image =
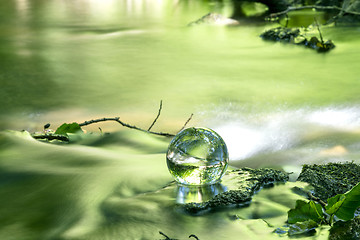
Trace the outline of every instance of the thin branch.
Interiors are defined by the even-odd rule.
[[[100,118],[82,122],[83,123],[79,123],[79,126],[82,127],[92,124],[108,121],[114,121],[125,127],[156,135],[168,137],[173,137],[176,135],[174,134],[163,132],[159,132],[151,131],[151,129],[154,125],[159,117],[161,113],[162,107],[162,101],[161,99],[159,110],[157,115],[150,127],[146,130],[138,127],[134,125],[131,125],[120,120],[120,117]],[[32,135],[35,139],[40,139],[55,140],[55,139],[63,141],[69,141],[69,139],[67,136],[54,134],[51,134],[35,135],[36,134]],[[185,128],[185,127],[192,118],[193,114],[191,114],[191,115],[184,125],[181,129],[180,131]],[[46,129],[46,128],[50,126],[50,124],[46,124],[44,128]],[[102,129],[100,128],[99,128],[101,133],[102,133]]]
[[[81,127],[96,123],[100,122],[109,121],[113,121],[117,122],[123,126],[128,128],[137,130],[153,134],[162,136],[171,137],[175,136],[174,134],[159,132],[150,131],[137,127],[138,126],[128,124],[122,121],[121,121],[119,117],[115,117],[111,118],[104,118],[96,119],[88,121],[82,122],[84,123],[79,123],[80,128]]]
[[[310,191],[303,188],[298,187],[294,187],[295,190],[300,192],[303,194],[301,194],[303,197],[305,193],[309,199],[310,200],[311,200],[318,202],[324,209],[327,205],[324,201],[317,197],[313,195]]]
[[[68,137],[64,135],[54,134],[45,134],[41,135],[33,135],[31,136],[35,139],[45,139],[49,141],[54,140],[58,140],[66,142],[69,142],[69,138]]]
[[[159,230],[159,234],[163,235],[165,238],[165,240],[173,240],[167,236],[167,235],[160,231]]]
[[[337,10],[342,12],[343,13],[349,14],[356,15],[360,16],[360,12],[350,11],[344,9],[340,7],[334,6],[326,6],[312,5],[308,5],[310,6],[293,7],[289,7],[285,10],[280,12],[270,14],[270,18],[273,18],[281,16],[286,14],[292,11],[295,11],[307,9],[326,10]]]
[[[159,117],[161,113],[162,107],[162,99],[160,102],[160,105],[159,109],[158,114],[150,126],[147,131],[150,131],[151,129],[154,125]]]
[[[196,239],[196,240],[200,240],[199,239],[195,234],[192,234],[188,237],[191,238],[192,237]]]
[[[316,18],[314,18],[314,20],[316,24],[319,34],[321,41],[322,44],[324,44],[324,42],[321,31],[320,32],[320,28],[318,22]]]
[[[183,126],[179,131],[179,132],[183,130],[192,118],[193,117],[193,113],[192,113]]]
[[[311,201],[312,200],[313,200],[317,202],[325,209],[325,208],[327,205],[326,203],[319,198],[314,196],[315,195],[310,194],[312,193],[308,191],[306,191],[307,194]]]

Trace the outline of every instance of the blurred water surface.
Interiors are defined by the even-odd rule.
[[[250,208],[236,209],[196,217],[185,215],[174,210],[177,193],[175,185],[167,186],[172,179],[166,168],[165,153],[169,139],[150,136],[130,130],[124,130],[112,123],[86,127],[88,131],[98,131],[97,126],[113,134],[93,138],[76,145],[51,145],[32,140],[26,133],[5,131],[5,129],[39,131],[45,123],[50,122],[54,128],[64,122],[82,121],[102,117],[120,116],[122,120],[144,128],[149,126],[157,113],[160,100],[164,103],[161,116],[153,130],[177,132],[192,112],[195,116],[189,125],[209,127],[217,131],[227,143],[232,166],[275,167],[294,173],[293,180],[304,163],[359,161],[360,117],[359,101],[360,71],[356,64],[360,58],[360,27],[322,27],[324,38],[333,40],[337,48],[324,55],[302,47],[262,41],[258,34],[274,25],[245,21],[234,27],[204,25],[187,27],[187,24],[212,11],[230,16],[232,12],[232,1],[215,2],[201,1],[163,1],[87,0],[75,1],[53,0],[49,1],[9,0],[0,4],[0,158],[0,237],[4,239],[161,239],[160,230],[175,238],[186,238],[191,234],[197,234],[202,239],[224,238],[229,240],[233,236],[246,236],[250,239],[278,239],[261,217],[277,227],[286,221],[286,211],[293,206],[297,197],[285,185],[282,198],[274,197],[281,186],[261,191]],[[292,18],[297,25],[305,24],[294,14]],[[316,239],[323,238],[321,231]]]

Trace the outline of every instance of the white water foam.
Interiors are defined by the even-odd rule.
[[[324,146],[327,136],[333,136],[339,133],[347,133],[356,134],[360,133],[360,107],[325,107],[327,108],[313,109],[283,110],[278,110],[275,112],[257,113],[256,117],[251,114],[246,114],[239,116],[239,113],[229,114],[222,114],[222,116],[227,115],[226,119],[216,119],[212,118],[212,128],[221,135],[227,145],[229,152],[230,160],[240,160],[245,159],[260,153],[287,150],[307,141],[314,141],[313,146],[319,145]],[[330,141],[328,148],[333,146]]]

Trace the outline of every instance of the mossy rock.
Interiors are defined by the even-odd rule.
[[[360,180],[360,166],[354,163],[330,163],[323,165],[304,165],[300,174],[297,180],[298,181],[306,182],[310,184],[314,187],[314,195],[325,201],[329,198],[334,196],[338,194],[342,194],[348,191],[356,185]]]
[[[205,211],[233,206],[240,206],[248,204],[251,200],[254,194],[263,187],[271,185],[277,182],[286,182],[289,178],[289,174],[281,171],[268,168],[258,169],[245,168],[241,168],[236,170],[228,171],[223,178],[222,184],[227,187],[227,191],[218,194],[212,198],[207,201],[199,203],[194,202],[185,204],[180,206],[184,211],[190,214],[198,214]]]
[[[332,227],[330,231],[329,240],[345,240],[343,239],[350,240],[356,240],[360,239],[360,218],[356,216],[356,218],[350,221],[344,222],[340,221],[335,223],[333,227]]]
[[[272,41],[288,43],[297,45],[301,45],[319,52],[326,52],[336,47],[331,40],[326,41],[320,40],[314,36],[310,38],[306,36],[306,29],[302,28],[291,28],[281,27],[277,27],[268,30],[262,33],[260,37],[265,40]]]

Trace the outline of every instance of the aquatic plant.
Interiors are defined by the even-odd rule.
[[[342,221],[348,221],[354,219],[356,210],[360,207],[360,183],[358,183],[350,190],[343,194],[337,194],[337,195],[327,199],[327,204],[320,199],[310,195],[312,199],[307,202],[303,200],[297,200],[295,208],[288,211],[288,219],[287,221],[288,225],[282,228],[278,228],[275,232],[282,234],[287,233],[291,236],[307,233],[313,231],[318,227],[325,224],[333,226],[335,222]]]

